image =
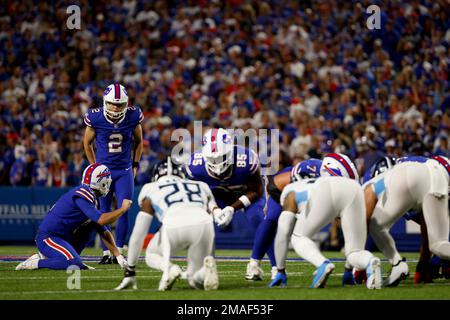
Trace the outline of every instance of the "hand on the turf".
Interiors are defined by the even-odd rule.
[[[118,264],[120,265],[122,269],[126,269],[128,266],[128,264],[126,260],[123,256],[124,255],[120,255],[116,257],[117,259]]]

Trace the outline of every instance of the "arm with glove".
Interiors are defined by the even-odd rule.
[[[238,200],[231,205],[224,208],[219,212],[216,209],[216,214],[214,214],[214,219],[219,227],[226,227],[230,223],[235,212],[239,210],[247,207],[262,197],[263,193],[263,185],[261,176],[259,171],[257,171],[251,175],[247,183],[247,192],[241,196]]]

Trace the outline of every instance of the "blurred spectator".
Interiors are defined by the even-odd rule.
[[[83,156],[83,155],[82,151],[78,150],[77,150],[73,153],[73,157],[71,161],[69,162],[67,172],[67,185],[71,186],[75,186],[80,184],[83,171],[87,167],[89,163],[88,162]]]
[[[0,133],[1,167],[0,184],[9,184],[15,146],[20,142],[26,149],[42,145],[49,163],[57,153],[63,163],[72,164],[75,147],[72,143],[84,130],[83,115],[88,108],[101,107],[103,89],[112,82],[121,82],[126,85],[131,104],[139,105],[145,113],[144,138],[150,142],[150,149],[160,158],[170,153],[170,135],[178,127],[191,127],[194,120],[203,120],[203,126],[225,126],[247,128],[279,128],[281,132],[280,151],[283,162],[288,163],[334,151],[347,152],[356,162],[360,171],[366,167],[365,154],[370,152],[370,142],[374,143],[377,151],[399,157],[412,152],[427,155],[433,153],[448,154],[450,129],[449,34],[449,12],[446,0],[394,1],[379,2],[383,16],[381,29],[372,31],[365,27],[365,6],[353,1],[281,1],[158,1],[83,2],[82,29],[77,32],[64,28],[67,16],[63,13],[67,2],[58,0],[37,7],[32,0],[22,0],[20,4],[0,7]],[[30,151],[28,168],[37,161]],[[33,141],[31,147],[26,142],[29,138]],[[368,143],[360,142],[364,135]]]
[[[46,159],[46,154],[43,148],[38,151],[38,158],[34,165],[32,176],[32,185],[37,186],[46,186],[47,184],[48,179],[49,175],[49,164],[47,160]]]
[[[10,174],[10,184],[13,186],[23,185],[25,184],[26,174],[26,151],[25,147],[21,145],[17,145],[14,150],[15,161],[14,162],[11,169]]]
[[[433,153],[433,154],[443,156],[450,158],[450,147],[448,139],[446,136],[441,136],[437,141],[438,143],[436,147],[434,148]]]
[[[47,186],[54,187],[62,187],[66,186],[66,166],[64,162],[62,162],[60,157],[58,154],[54,154],[50,162],[48,179],[47,182]]]
[[[157,162],[158,160],[157,155],[151,150],[149,142],[145,139],[143,143],[144,145],[143,152],[139,166],[136,176],[136,181],[138,185],[142,185],[146,183],[150,182],[150,170],[153,164]]]

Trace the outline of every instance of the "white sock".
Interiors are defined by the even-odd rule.
[[[259,266],[260,260],[258,260],[251,258],[250,260],[250,264],[253,265]]]
[[[277,267],[279,269],[285,269],[285,263],[289,247],[289,240],[292,234],[293,230],[295,226],[296,219],[295,215],[291,212],[287,211],[283,211],[280,216],[278,222],[278,227],[274,243],[275,255]]]
[[[315,243],[310,239],[304,236],[295,236],[295,234],[292,238],[292,243],[296,253],[316,267],[319,267],[327,259],[323,256]]]
[[[149,267],[156,270],[163,271],[164,271],[164,258],[160,255],[155,253],[151,253],[147,252],[145,259],[146,262]],[[172,263],[169,262],[169,269],[172,264]]]
[[[110,256],[108,255],[112,255],[111,254],[109,250],[104,250],[103,253],[104,257],[106,255]]]
[[[203,284],[205,276],[205,269],[203,266],[201,269],[194,273],[193,280],[198,284]]]
[[[119,247],[118,246],[118,250],[121,255],[123,252],[123,248]]]
[[[140,211],[136,218],[134,227],[132,233],[130,237],[128,248],[128,255],[127,260],[128,264],[132,266],[136,266],[145,238],[147,234],[153,218],[153,216],[145,212]]]

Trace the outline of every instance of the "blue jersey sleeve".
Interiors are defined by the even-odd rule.
[[[132,124],[133,128],[134,127],[138,125],[144,120],[144,116],[142,111],[140,107],[134,106],[130,106],[132,107],[128,107],[128,112],[131,113],[131,117],[130,117]]]
[[[93,221],[97,223],[100,218],[101,214],[99,210],[97,210],[95,206],[89,201],[85,199],[78,197],[74,199],[75,203],[84,214]]]
[[[204,166],[204,162],[203,157],[201,152],[194,152],[191,156],[190,161],[185,167],[185,171],[187,175],[190,179],[199,178],[202,176],[205,169]]]
[[[93,109],[89,109],[86,113],[84,117],[84,122],[86,126],[91,127],[95,127],[96,118],[96,114],[100,112],[101,111],[99,108],[95,108]]]
[[[253,174],[255,174],[260,168],[260,163],[258,155],[252,150],[250,149],[248,149],[249,155],[249,162],[248,164],[250,173]]]

